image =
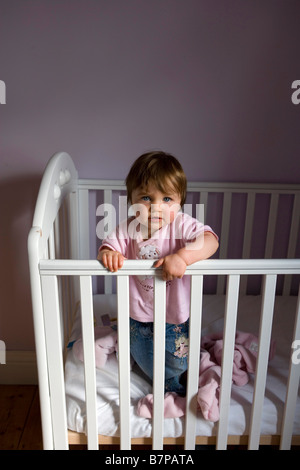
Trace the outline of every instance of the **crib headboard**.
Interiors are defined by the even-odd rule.
[[[38,252],[40,258],[48,257],[47,252],[49,249],[49,257],[52,258],[56,257],[54,251],[54,232],[56,229],[56,238],[58,235],[58,227],[54,228],[54,224],[57,219],[57,215],[66,197],[71,194],[77,192],[77,171],[71,158],[66,152],[58,152],[49,161],[46,167],[41,183],[35,210],[33,220],[32,234],[29,235],[29,244],[35,238],[38,242]],[[33,236],[35,231],[40,235],[37,237]]]

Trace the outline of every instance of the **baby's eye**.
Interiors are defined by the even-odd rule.
[[[171,200],[171,198],[169,197],[164,197],[164,202],[170,202]]]
[[[150,197],[148,196],[144,196],[141,198],[143,201],[148,201],[146,202],[150,201]]]

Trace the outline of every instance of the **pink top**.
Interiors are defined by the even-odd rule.
[[[217,237],[210,227],[201,223],[187,214],[179,212],[172,223],[163,227],[153,234],[152,238],[147,240],[143,240],[140,234],[136,232],[136,220],[133,218],[123,221],[102,243],[101,248],[105,246],[122,253],[127,259],[158,259],[169,254],[175,253],[180,249],[188,246],[192,249],[194,239],[206,231],[212,232]],[[189,318],[190,296],[190,276],[186,275],[181,279],[176,279],[166,282],[166,323],[179,324],[184,322]],[[147,276],[130,276],[129,284],[130,286],[130,316],[134,319],[141,322],[153,322],[153,277]]]

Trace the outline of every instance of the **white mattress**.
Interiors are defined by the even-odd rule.
[[[262,435],[280,434],[287,379],[291,349],[294,320],[296,308],[296,297],[276,297],[272,337],[276,342],[276,354],[269,364],[261,430]],[[96,371],[98,410],[98,433],[104,435],[119,435],[119,410],[118,367],[115,355],[111,355],[104,369]],[[85,432],[86,426],[86,414],[83,364],[75,358],[72,348],[68,353],[65,366],[67,414],[68,429],[79,432]],[[253,376],[248,384],[242,387],[232,386],[231,402],[229,418],[229,435],[247,435],[249,431],[251,406],[253,395]],[[131,431],[132,437],[150,437],[152,432],[152,420],[136,416],[136,405],[139,399],[152,391],[151,386],[145,378],[138,374],[134,365],[131,375]],[[237,329],[258,335],[261,297],[257,296],[240,297]],[[224,296],[204,296],[204,305],[202,335],[223,330]],[[101,324],[101,315],[108,314],[114,317],[116,310],[116,299],[114,295],[107,296],[101,295],[94,298],[94,307],[97,324]],[[165,437],[178,437],[184,434],[184,418],[164,419],[164,429]],[[214,423],[204,420],[200,412],[197,427],[197,435],[207,436],[216,435],[218,423]],[[298,398],[294,426],[294,434],[300,435],[300,395]],[[77,321],[73,334],[73,339],[80,335],[80,327]]]

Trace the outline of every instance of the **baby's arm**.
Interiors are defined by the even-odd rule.
[[[99,250],[97,258],[109,271],[114,272],[118,271],[123,265],[124,260],[127,259],[119,252],[115,251],[105,246],[103,248]]]
[[[207,231],[202,235],[189,247],[182,248],[175,253],[164,257],[160,259],[156,262],[155,267],[159,267],[162,266],[164,280],[171,280],[175,278],[182,278],[185,272],[186,267],[198,261],[209,258],[217,251],[219,244],[217,239],[213,233]]]
[[[198,261],[210,258],[217,250],[219,246],[218,238],[211,232],[205,230],[204,234],[200,235],[196,240],[186,247],[181,249],[177,252],[182,258],[186,263],[187,267],[188,266]]]

